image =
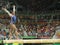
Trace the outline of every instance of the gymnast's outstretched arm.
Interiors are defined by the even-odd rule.
[[[16,8],[14,4],[13,6],[13,12],[15,16],[15,14]]]
[[[2,10],[3,10],[7,13],[8,13],[9,16],[13,16],[12,15],[6,8],[2,8]]]

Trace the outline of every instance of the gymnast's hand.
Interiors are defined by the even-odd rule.
[[[4,7],[2,7],[2,10],[6,10],[6,8]]]
[[[14,4],[13,7],[16,7]]]

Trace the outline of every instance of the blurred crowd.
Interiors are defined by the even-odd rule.
[[[51,38],[54,38],[54,36],[56,32],[58,27],[60,28],[58,24],[54,24],[54,25],[53,24],[45,24],[45,25],[40,25],[40,24],[29,24],[29,25],[23,25],[23,24],[20,24],[19,27],[17,27],[18,29],[17,31],[18,31],[18,33],[19,35],[18,35],[20,39],[23,37],[24,37],[24,36],[27,37],[27,36],[34,36],[35,38],[38,38],[38,39],[51,39]],[[9,39],[9,31],[11,30],[9,29],[9,25],[4,25],[0,23],[0,39]],[[12,39],[16,39],[14,38],[15,36],[13,32]],[[60,29],[59,30],[60,30]],[[59,32],[59,31],[58,31]],[[60,34],[60,33],[59,34]]]

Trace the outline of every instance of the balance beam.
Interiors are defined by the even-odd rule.
[[[31,39],[25,40],[19,39],[21,40],[3,40],[3,43],[60,43],[60,39]]]

